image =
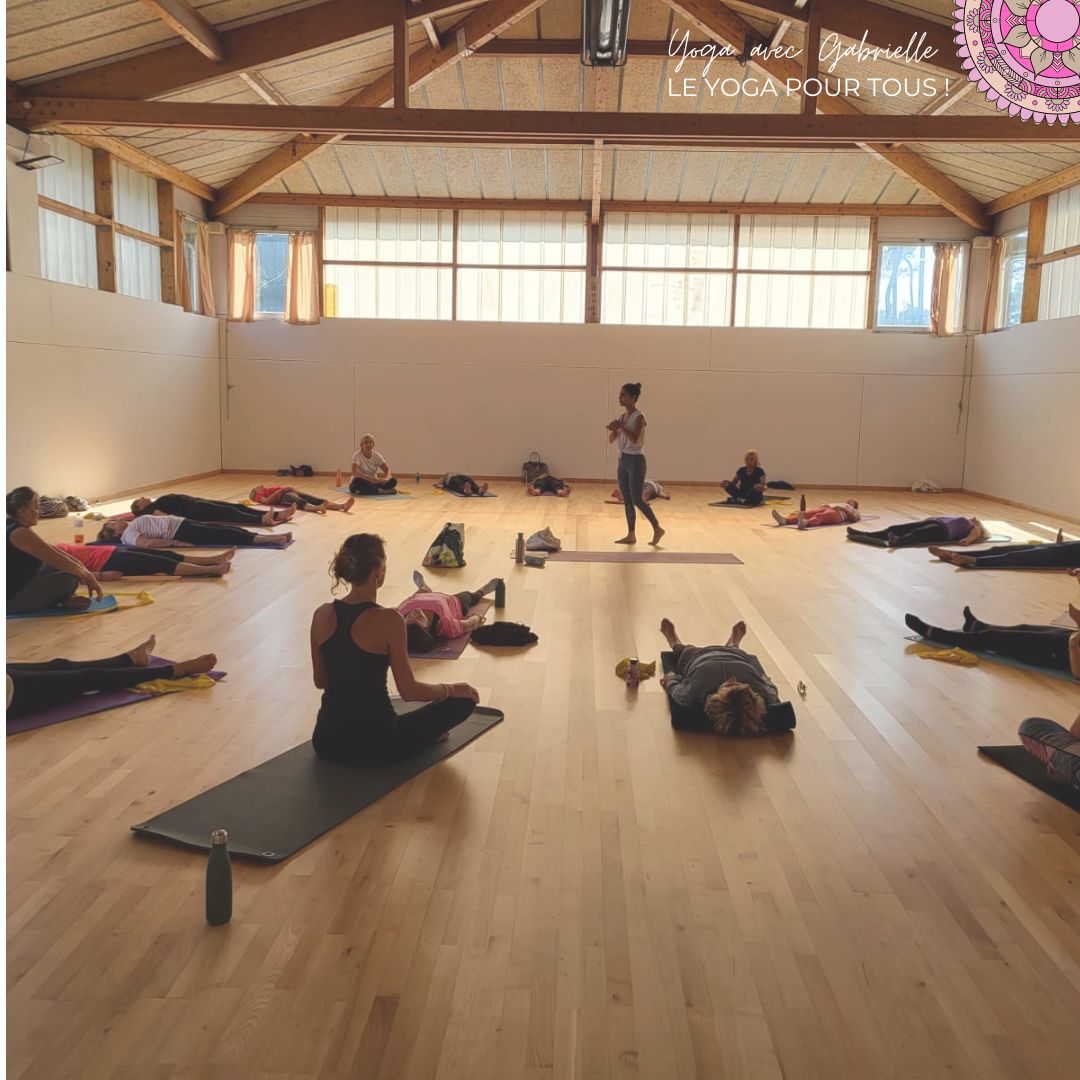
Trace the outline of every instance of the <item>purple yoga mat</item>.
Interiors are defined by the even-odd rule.
[[[435,649],[426,653],[415,653],[410,651],[408,654],[411,659],[438,659],[451,660],[459,658],[471,638],[471,631],[452,639],[445,640]],[[484,599],[469,610],[468,615],[485,614],[493,605],[492,601]]]
[[[548,556],[548,561],[611,563],[648,563],[742,565],[742,560],[730,553],[704,552],[673,552],[661,551],[563,551],[552,553]]]
[[[135,694],[128,690],[89,693],[37,713],[7,720],[7,736],[14,735],[100,712],[132,704],[163,695],[145,694]],[[148,680],[153,677],[150,673],[152,669],[171,663],[166,658],[153,656],[148,669]],[[209,676],[217,681],[224,678],[226,673],[222,671],[210,671]]]

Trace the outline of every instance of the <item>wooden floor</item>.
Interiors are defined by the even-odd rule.
[[[540,571],[507,560],[515,532],[549,524],[568,548],[605,548],[622,532],[621,509],[601,502],[611,485],[580,485],[570,500],[525,499],[513,483],[496,484],[500,499],[463,501],[432,493],[427,481],[414,499],[360,504],[351,515],[302,516],[288,551],[240,552],[227,580],[154,581],[152,606],[92,619],[9,623],[9,654],[16,659],[107,656],[158,632],[160,653],[179,658],[214,649],[229,679],[211,692],[165,698],[8,739],[8,1075],[12,1077],[263,1078],[770,1077],[1018,1080],[1075,1076],[1080,1054],[1080,816],[976,756],[977,743],[1009,743],[1028,714],[1070,721],[1080,707],[1076,684],[996,665],[961,668],[909,656],[903,612],[955,625],[966,602],[985,620],[1048,622],[1077,597],[1076,582],[1061,573],[959,572],[914,549],[892,553],[844,543],[843,530],[768,530],[763,511],[709,510],[710,489],[683,488],[659,507],[671,550],[733,551],[745,566],[553,564]],[[495,658],[468,648],[460,661],[419,664],[421,677],[472,681],[505,723],[277,867],[235,864],[235,916],[226,929],[203,923],[203,856],[134,839],[128,827],[309,737],[317,705],[306,645],[311,610],[328,596],[327,560],[347,532],[375,530],[389,541],[388,603],[405,594],[426,545],[445,519],[466,521],[468,569],[451,579],[462,587],[500,573],[508,578],[507,618],[531,623],[541,643],[523,656]],[[749,622],[748,645],[799,709],[793,739],[737,742],[673,733],[657,679],[631,694],[613,673],[621,656],[658,657],[665,614],[691,643],[721,642],[736,618]],[[1057,520],[970,497],[863,492],[863,508],[886,521],[966,509],[1019,538],[1050,536]],[[241,497],[252,479],[226,475],[184,486],[215,497]],[[71,521],[43,523],[46,538],[67,539]]]

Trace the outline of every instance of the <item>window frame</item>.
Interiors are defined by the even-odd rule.
[[[929,249],[933,258],[930,274],[931,286],[936,263],[935,245],[939,243],[953,243],[961,245],[961,266],[957,277],[959,326],[949,336],[957,336],[965,333],[964,314],[968,299],[968,276],[970,272],[971,241],[936,238],[918,238],[904,241],[898,240],[878,240],[870,302],[872,313],[872,321],[869,327],[875,333],[932,334],[929,311],[927,324],[923,325],[882,325],[879,321],[879,300],[884,249],[888,247],[924,247]]]

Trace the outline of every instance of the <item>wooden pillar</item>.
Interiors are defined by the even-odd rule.
[[[321,205],[318,209],[318,220],[315,249],[318,301],[318,310],[320,319],[325,316],[324,305],[325,307],[324,297],[325,289],[324,280],[323,249],[325,228],[326,207]]]
[[[1029,208],[1028,229],[1025,272],[1021,309],[1021,323],[1034,322],[1038,320],[1040,303],[1042,270],[1041,260],[1044,254],[1048,206],[1048,196],[1043,195],[1031,201]]]
[[[873,330],[875,319],[879,269],[880,261],[879,234],[880,218],[874,215],[870,222],[870,257],[865,327]]]
[[[104,291],[116,292],[115,239],[112,160],[106,150],[94,149],[93,154],[93,170],[95,201],[95,213],[109,220],[96,226],[96,240],[98,288]]]
[[[164,303],[177,304],[177,260],[183,257],[183,243],[176,227],[177,218],[175,210],[174,187],[170,181],[159,179],[157,183],[157,201],[159,224],[159,234],[163,239],[171,242],[171,247],[161,247],[160,252],[161,299]],[[192,284],[193,291],[198,289],[197,282]]]
[[[811,8],[805,28],[803,51],[803,69],[802,74],[804,90],[807,80],[819,78],[819,59],[822,24],[822,18],[815,0],[811,0]],[[814,115],[817,110],[817,98],[804,92],[802,96],[801,111],[803,115]]]
[[[601,310],[601,265],[602,221],[589,223],[587,243],[586,290],[585,323],[599,323]]]
[[[394,109],[405,109],[409,108],[409,89],[410,85],[409,66],[409,27],[406,18],[406,5],[409,0],[397,0],[394,14],[393,35]]]

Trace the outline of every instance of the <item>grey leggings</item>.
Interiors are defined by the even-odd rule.
[[[654,529],[659,527],[659,523],[654,513],[646,502],[643,494],[646,475],[646,460],[644,455],[630,454],[620,454],[617,473],[618,483],[623,500],[628,532],[635,532],[636,517],[635,508],[640,509],[643,515],[652,525]]]
[[[43,610],[57,606],[74,594],[80,583],[80,579],[71,574],[43,565],[34,578],[7,601],[7,611],[12,614],[23,614]]]

